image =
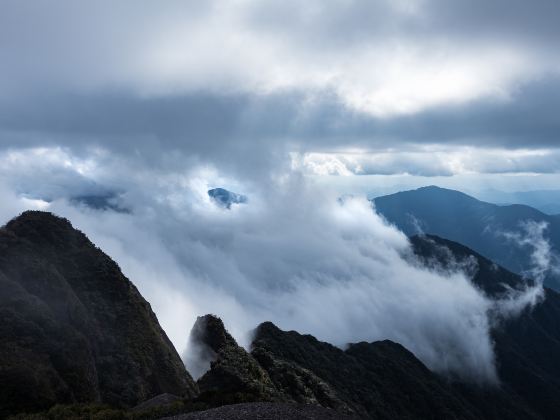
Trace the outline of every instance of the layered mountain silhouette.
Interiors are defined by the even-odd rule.
[[[225,208],[230,209],[233,204],[242,204],[248,201],[247,197],[244,195],[232,192],[223,188],[214,188],[207,191],[210,198],[219,206]]]
[[[458,191],[431,186],[380,197],[373,199],[377,212],[410,236],[420,233],[432,234],[464,244],[500,265],[518,274],[531,274],[531,270],[535,267],[535,263],[531,258],[531,239],[528,231],[538,224],[545,223],[544,238],[550,242],[553,253],[560,251],[560,216],[552,216],[525,205],[497,205],[481,201]],[[559,274],[552,269],[544,273],[544,282],[551,287],[560,289]],[[529,240],[521,244],[524,239]]]
[[[342,349],[294,331],[284,331],[267,321],[257,327],[249,350],[239,346],[218,317],[211,315],[200,317],[190,331],[190,341],[211,360],[210,369],[195,382],[190,376],[147,303],[114,262],[66,220],[45,212],[27,212],[0,228],[0,417],[23,413],[67,410],[73,418],[113,418],[118,419],[159,418],[165,414],[181,414],[175,419],[282,419],[295,418],[318,419],[368,418],[383,419],[555,419],[560,411],[560,327],[560,294],[545,288],[544,300],[515,317],[496,323],[493,332],[500,386],[482,386],[454,381],[438,376],[400,344],[389,341],[353,343]],[[466,258],[473,259],[477,268],[472,281],[490,297],[498,298],[514,289],[522,289],[533,284],[462,245],[433,236],[412,237],[414,253],[410,261],[442,270]],[[101,403],[110,406],[94,416],[89,407],[83,416],[77,415],[82,404]],[[56,404],[65,404],[64,408],[52,408]]]

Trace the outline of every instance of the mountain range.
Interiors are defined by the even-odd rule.
[[[524,204],[535,208],[546,214],[554,215],[556,214],[560,214],[560,190],[541,190],[519,191],[509,192],[493,189],[487,189],[479,191],[472,195],[481,200],[503,205],[514,204]]]
[[[342,349],[295,331],[284,331],[266,320],[255,328],[249,349],[239,346],[218,317],[211,315],[200,316],[189,334],[190,343],[212,358],[209,368],[196,382],[188,373],[149,305],[115,263],[67,220],[45,212],[29,211],[0,228],[0,384],[0,418],[33,419],[148,419],[176,415],[175,419],[281,419],[285,418],[324,419],[364,418],[381,419],[555,419],[560,411],[560,326],[560,294],[545,287],[544,298],[533,308],[526,308],[518,316],[496,323],[492,329],[500,385],[483,385],[451,380],[429,370],[414,354],[398,343],[390,341],[352,343]],[[478,268],[472,280],[487,296],[496,297],[535,285],[465,246],[436,236],[425,235],[410,237],[416,263],[442,267],[466,258],[474,259]]]
[[[560,286],[557,255],[560,248],[560,216],[551,216],[529,206],[517,204],[507,205],[498,205],[481,201],[459,191],[430,186],[379,197],[372,200],[378,213],[409,236],[425,233],[439,236],[465,245],[511,271],[530,277],[541,276],[547,286],[559,290]],[[545,251],[550,246],[549,254],[544,257],[549,259],[546,267],[541,266],[542,262],[535,253]]]

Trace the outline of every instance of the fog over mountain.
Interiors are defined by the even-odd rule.
[[[557,217],[530,209],[510,223],[497,223],[498,215],[456,219],[462,203],[413,201],[428,214],[467,234],[461,237],[438,231],[445,239],[458,240],[526,277],[525,284],[492,295],[471,282],[478,269],[471,258],[427,268],[414,256],[408,236],[416,232],[400,219],[378,216],[368,197],[436,184],[462,191],[496,204],[534,204],[555,214],[556,194],[541,192],[556,188],[560,180],[560,56],[559,3],[555,0],[479,0],[382,0],[288,1],[218,0],[93,2],[0,0],[0,225],[29,209],[46,210],[67,218],[115,261],[150,304],[178,353],[188,355],[187,333],[199,315],[218,314],[238,343],[248,346],[252,329],[266,320],[343,348],[350,342],[390,339],[406,347],[426,366],[444,377],[493,386],[500,383],[491,329],[542,302],[558,259]],[[501,240],[468,242],[469,234],[487,229]]]
[[[470,277],[476,269],[466,261],[449,272],[441,273],[421,268],[409,260],[411,252],[407,237],[380,219],[365,198],[348,198],[343,201],[296,175],[286,176],[276,184],[257,185],[247,204],[232,204],[229,210],[218,204],[208,195],[203,173],[192,172],[185,177],[184,185],[154,186],[146,173],[141,185],[129,185],[122,204],[132,210],[128,213],[77,206],[66,200],[57,200],[48,205],[49,210],[67,217],[115,259],[151,303],[163,327],[181,354],[186,346],[185,331],[202,312],[214,313],[224,318],[239,342],[248,343],[248,331],[262,320],[271,320],[282,328],[298,330],[343,347],[347,343],[365,340],[390,339],[402,343],[431,368],[442,373],[482,382],[498,382],[489,330],[493,320],[490,312],[497,303],[471,284]],[[525,295],[538,297],[539,293],[529,288],[509,296],[522,307],[535,301],[527,301]]]

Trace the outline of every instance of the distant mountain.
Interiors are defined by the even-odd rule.
[[[220,206],[225,208],[230,209],[232,204],[237,204],[246,203],[248,200],[246,196],[229,191],[223,188],[216,188],[208,190],[208,194],[210,198],[214,200],[214,202]]]
[[[186,371],[179,356],[159,324],[149,305],[134,286],[121,272],[117,264],[90,242],[84,234],[74,229],[68,221],[48,213],[29,211],[14,219],[0,230],[0,418],[11,413],[45,409],[57,403],[106,403],[117,406],[131,406],[162,393],[193,396],[197,393],[197,386]]]
[[[530,206],[550,215],[560,214],[560,190],[540,190],[524,191],[506,192],[493,189],[479,191],[474,195],[479,199],[501,205],[512,204],[522,204]]]
[[[422,232],[432,234],[458,242],[475,250],[486,257],[516,273],[528,273],[535,266],[531,258],[531,242],[534,238],[527,237],[526,222],[546,223],[548,227],[544,232],[544,236],[550,243],[553,253],[560,251],[560,216],[551,216],[525,205],[511,205],[501,206],[481,201],[458,191],[431,186],[380,197],[373,199],[377,211],[409,236]],[[552,270],[545,272],[545,283],[554,288],[560,288],[559,276]],[[523,245],[516,243],[524,238],[528,241]]]
[[[109,193],[94,195],[84,195],[74,196],[69,199],[70,203],[79,206],[83,206],[88,207],[95,210],[110,210],[121,213],[130,213],[130,209],[123,207],[119,202],[119,194],[111,192]]]

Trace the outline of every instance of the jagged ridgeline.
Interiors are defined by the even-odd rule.
[[[186,370],[179,356],[161,328],[149,305],[114,262],[66,220],[44,212],[25,212],[0,230],[0,418],[20,413],[44,413],[32,418],[136,419],[158,418],[165,414],[180,414],[176,419],[332,419],[355,418],[390,419],[557,419],[560,411],[560,296],[546,288],[544,301],[517,317],[495,325],[493,333],[500,385],[483,386],[451,381],[432,372],[405,347],[390,341],[351,344],[342,349],[294,331],[283,331],[270,322],[264,322],[255,329],[250,349],[239,346],[218,317],[211,315],[199,317],[190,334],[190,345],[210,362],[209,369],[195,382]],[[436,237],[414,237],[411,244],[423,264],[446,266],[450,259],[475,258],[478,270],[472,281],[490,296],[524,285],[524,280],[465,247]],[[100,411],[79,408],[87,404],[104,404],[111,408]]]

